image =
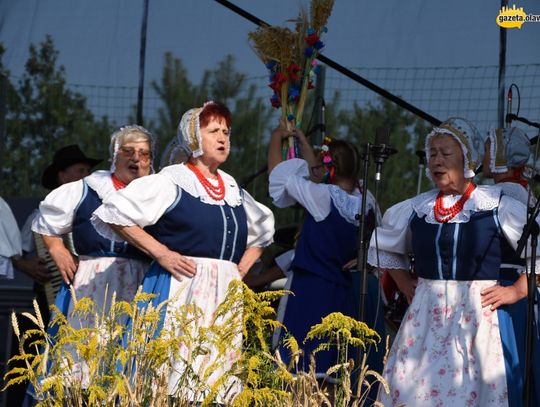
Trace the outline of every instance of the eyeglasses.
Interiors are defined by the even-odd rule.
[[[138,150],[133,147],[125,147],[123,146],[119,148],[118,152],[123,156],[127,158],[132,158],[137,151],[139,158],[139,160],[144,161],[149,161],[152,156],[151,152],[150,150],[138,149]]]

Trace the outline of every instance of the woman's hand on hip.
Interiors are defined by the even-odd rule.
[[[69,251],[64,244],[63,239],[59,236],[54,236],[42,235],[44,241],[53,260],[61,273],[63,279],[67,284],[71,284],[78,268],[78,258]]]
[[[514,285],[506,286],[496,285],[482,290],[481,295],[482,307],[486,307],[489,306],[491,310],[495,310],[499,307],[503,305],[508,305],[513,304],[522,299],[526,297],[526,291],[525,293],[518,287]]]
[[[196,272],[196,266],[195,262],[191,259],[171,250],[168,250],[155,259],[164,268],[174,276],[178,281],[182,281],[183,277],[187,277],[191,278],[195,276]]]
[[[50,250],[51,257],[52,257],[60,272],[64,281],[68,284],[72,283],[76,272],[78,268],[78,258],[71,253],[68,249],[62,246],[63,247],[57,247]]]

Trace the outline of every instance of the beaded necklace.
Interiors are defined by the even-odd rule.
[[[453,205],[451,207],[445,208],[443,202],[443,195],[442,191],[439,192],[436,199],[434,207],[434,216],[437,222],[444,223],[448,222],[456,216],[462,210],[465,203],[470,197],[476,186],[472,181],[468,186],[463,194],[459,200]]]
[[[187,167],[193,172],[208,194],[213,200],[218,201],[223,200],[225,196],[225,186],[222,178],[218,171],[217,175],[218,185],[214,186],[201,172],[196,166],[189,162],[188,161]]]
[[[126,184],[117,178],[115,174],[113,172],[112,177],[112,182],[115,189],[116,190],[123,189],[128,184]]]

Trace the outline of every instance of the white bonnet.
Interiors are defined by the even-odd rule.
[[[526,166],[531,154],[530,147],[531,145],[528,137],[524,131],[515,127],[501,129],[491,129],[488,134],[488,138],[490,142],[490,161],[489,165],[492,173],[502,173],[506,172],[511,168],[516,168]]]
[[[484,144],[482,137],[474,125],[465,119],[457,117],[451,117],[440,125],[436,127],[426,136],[425,143],[425,147],[426,157],[429,157],[429,144],[432,137],[439,134],[446,134],[452,136],[459,144],[462,150],[464,159],[464,174],[465,178],[473,178],[477,169],[481,163]],[[428,178],[432,179],[429,168],[426,168],[426,174]]]
[[[201,132],[200,131],[200,123],[199,118],[201,113],[208,104],[217,104],[213,101],[208,101],[201,107],[191,109],[184,113],[179,124],[177,132],[178,144],[178,148],[184,152],[188,156],[198,157],[203,155]]]

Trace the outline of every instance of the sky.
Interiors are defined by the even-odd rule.
[[[501,3],[493,0],[375,0],[336,0],[325,37],[325,55],[347,68],[366,67],[419,67],[497,65],[499,56],[499,27],[494,23]],[[140,30],[144,0],[1,0],[0,5],[0,41],[8,48],[3,60],[5,65],[16,77],[23,72],[29,45],[42,41],[47,33],[52,35],[67,73],[68,82],[86,85],[138,86]],[[164,52],[169,51],[181,59],[193,81],[198,81],[203,71],[212,68],[229,53],[235,57],[238,70],[251,77],[266,76],[266,70],[249,46],[247,34],[255,29],[255,25],[213,0],[149,0],[149,11],[145,82],[160,78]],[[507,64],[540,63],[540,23],[527,23],[520,29],[507,29]],[[297,0],[231,0],[235,4],[271,24],[284,25],[287,19],[295,17],[302,2]],[[540,14],[540,0],[528,0],[514,3],[530,14]]]

